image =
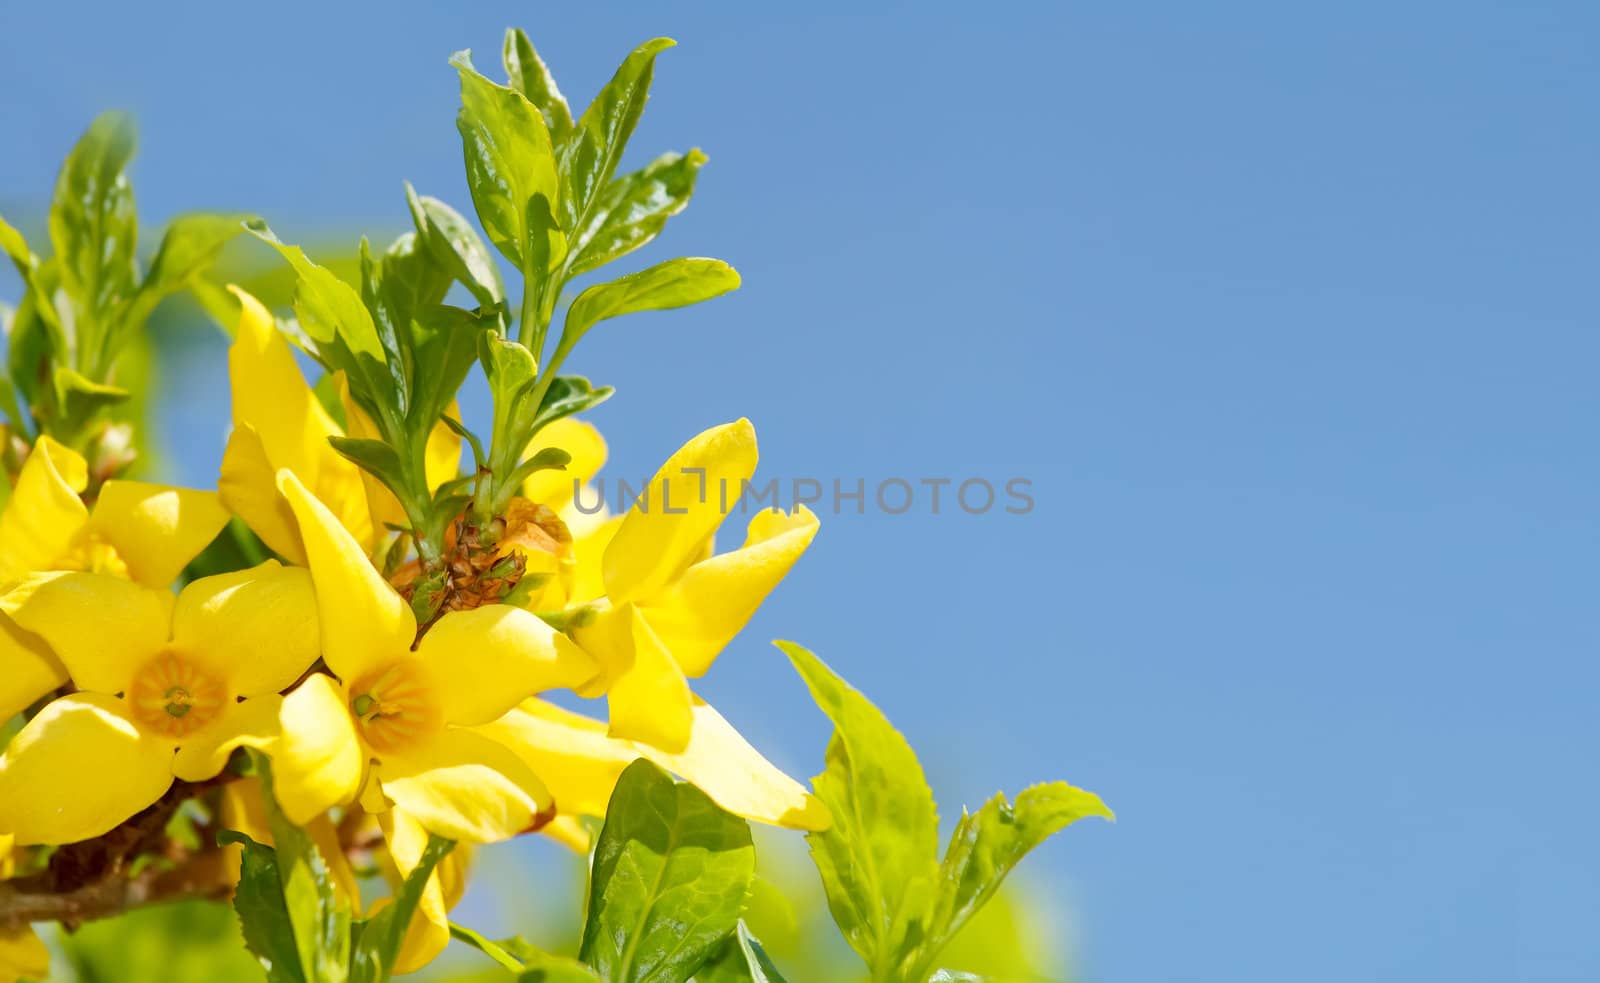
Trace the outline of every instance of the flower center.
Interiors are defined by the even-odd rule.
[[[427,671],[417,659],[409,658],[395,661],[379,668],[350,687],[350,709],[364,738],[373,749],[381,753],[401,750],[443,726],[443,715],[435,695],[436,689]]]
[[[153,659],[136,673],[126,695],[133,717],[146,729],[171,738],[183,738],[216,719],[227,703],[227,694],[221,681],[176,653],[164,652]]]

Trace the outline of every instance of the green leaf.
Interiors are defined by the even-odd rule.
[[[124,171],[136,150],[136,133],[131,118],[125,114],[112,112],[97,117],[68,156],[59,175],[49,218],[50,239],[62,264],[62,283],[88,316],[95,317],[110,308],[115,300],[131,292],[136,278],[135,259],[137,228],[133,191]]]
[[[562,227],[571,230],[582,226],[603,190],[610,181],[647,102],[656,55],[677,43],[669,38],[656,38],[641,45],[632,51],[582,115],[569,139],[562,146],[560,165],[562,187],[560,216]]]
[[[926,942],[921,947],[921,964],[931,964],[952,936],[992,898],[1010,872],[1028,852],[1075,821],[1092,815],[1111,820],[1115,818],[1098,796],[1060,781],[1031,787],[1018,794],[1014,804],[1001,792],[974,813],[964,813],[950,841],[940,871],[940,890]]]
[[[308,979],[320,983],[344,983],[348,976],[351,946],[351,902],[338,895],[326,861],[305,831],[289,822],[278,807],[272,784],[269,758],[258,752],[250,752],[250,758],[259,776],[274,843],[284,902],[294,932],[298,961]]]
[[[0,251],[4,251],[12,261],[22,280],[26,291],[22,308],[13,313],[10,347],[11,353],[10,362],[13,379],[17,379],[18,363],[17,351],[29,349],[29,345],[18,341],[32,322],[37,337],[27,355],[41,357],[52,351],[58,360],[65,362],[72,357],[72,348],[55,307],[39,261],[19,231],[0,218]],[[31,394],[32,390],[18,379],[18,389]],[[50,268],[58,270],[61,264],[53,262]]]
[[[454,841],[431,835],[416,866],[395,893],[391,902],[363,926],[353,952],[350,975],[351,983],[380,983],[388,978],[427,884],[436,866],[456,846]]]
[[[725,940],[718,954],[695,975],[695,983],[787,983],[760,944],[751,934],[744,921],[740,919],[734,935]]]
[[[519,974],[517,979],[529,983],[595,983],[602,979],[577,960],[547,953],[520,937],[492,941],[477,932],[451,922],[450,929],[452,937],[488,955],[503,967]]]
[[[447,204],[435,198],[417,195],[409,182],[405,185],[408,204],[417,233],[428,253],[455,279],[462,283],[482,305],[500,308],[506,302],[505,288],[495,261],[480,237],[467,220]]]
[[[571,375],[563,375],[554,378],[544,396],[529,431],[530,438],[540,430],[559,419],[585,411],[609,399],[616,391],[610,386],[593,387],[587,378]]]
[[[193,214],[178,217],[168,226],[151,266],[131,299],[118,327],[124,333],[138,330],[161,300],[186,286],[214,262],[224,246],[244,230],[244,223],[253,216],[238,215]]]
[[[403,504],[408,500],[408,486],[405,466],[395,448],[382,441],[364,438],[328,437],[329,442],[340,454],[377,478],[394,493]]]
[[[821,874],[830,910],[846,939],[868,965],[875,980],[899,979],[901,962],[922,937],[937,879],[938,822],[932,795],[913,750],[876,707],[808,650],[789,642],[777,642],[805,681],[816,703],[836,726],[826,751],[826,769],[813,780],[814,794],[830,808],[834,824],[825,831],[807,834],[813,858]]]
[[[283,243],[263,221],[254,220],[246,223],[247,230],[257,238],[273,247],[287,260],[298,276],[294,296],[293,306],[301,327],[318,346],[341,344],[352,353],[383,363],[385,356],[373,319],[358,290],[327,269],[311,261],[300,247]]]
[[[462,138],[469,189],[479,218],[495,247],[528,276],[539,275],[557,265],[565,255],[565,239],[552,221],[559,187],[553,148],[543,115],[520,91],[494,83],[472,68],[469,51],[457,52],[450,60],[460,74],[462,104],[456,123]]]
[[[129,400],[131,394],[128,390],[94,381],[66,366],[58,365],[54,372],[55,389],[59,411],[55,429],[64,433],[74,433],[105,409]]]
[[[676,783],[656,765],[640,758],[625,770],[613,793],[594,857],[589,906],[579,958],[614,983],[683,983],[711,956],[719,942],[734,929],[754,874],[754,850],[748,824],[718,808],[704,793],[688,784]]]
[[[239,918],[246,945],[262,966],[270,983],[304,983],[305,977],[300,966],[294,931],[283,897],[282,884],[275,851],[236,831],[224,830],[218,834],[218,845],[239,844],[242,848],[239,882],[235,890],[233,904]]]
[[[713,298],[737,288],[741,279],[734,269],[720,260],[699,258],[677,258],[609,282],[591,286],[579,295],[567,312],[562,344],[570,348],[597,322],[630,313],[678,308]]]
[[[708,158],[698,149],[693,149],[686,155],[671,153],[663,155],[642,169],[618,178],[607,187],[591,218],[573,240],[571,270],[573,276],[589,271],[642,247],[658,235],[669,218],[685,209],[694,190],[697,174]]]
[[[570,109],[548,68],[540,58],[525,32],[518,28],[509,28],[503,46],[503,60],[510,86],[520,92],[543,114],[553,145],[560,145],[569,137],[574,125]]]

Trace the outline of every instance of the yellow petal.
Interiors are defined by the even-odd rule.
[[[149,588],[105,574],[68,572],[33,575],[0,598],[0,609],[19,626],[41,637],[65,666],[78,689],[110,694],[125,692],[135,671],[165,648],[170,632],[173,597],[168,591]]]
[[[594,838],[592,832],[580,816],[561,813],[539,830],[540,833],[580,854],[587,854],[592,847]]]
[[[418,653],[437,678],[445,721],[462,725],[482,724],[493,720],[530,695],[552,689],[575,687],[593,678],[599,670],[593,659],[574,647],[556,648],[554,629],[532,613],[511,606],[498,604],[446,614],[424,634]]]
[[[338,459],[327,438],[343,434],[306,383],[284,336],[265,307],[248,293],[232,287],[241,304],[241,323],[229,352],[229,368],[235,426],[248,425],[258,434],[268,459],[277,467],[291,469],[315,486],[325,467]]]
[[[172,784],[172,745],[142,733],[126,714],[122,700],[102,694],[78,693],[53,701],[18,733],[0,757],[0,828],[13,833],[18,845],[73,843],[103,834],[160,798]]]
[[[386,523],[404,524],[406,518],[403,508],[392,492],[370,472],[362,470],[360,476],[373,522],[380,526]],[[345,412],[346,434],[352,438],[381,440],[382,436],[371,419],[350,394],[347,376],[342,372],[335,372],[332,378]]]
[[[827,828],[832,820],[824,803],[807,793],[806,789],[762,756],[711,706],[695,696],[692,733],[688,746],[679,754],[669,754],[647,745],[639,745],[640,752],[657,764],[702,789],[724,809],[750,820],[797,829],[818,830]]]
[[[724,809],[750,820],[792,828],[814,830],[826,828],[831,820],[825,806],[753,748],[715,709],[695,696],[691,738],[682,753],[669,754],[647,744],[608,737],[603,723],[532,698],[494,723],[478,730],[514,751],[550,787],[559,814],[603,816],[614,786],[627,764],[642,756],[702,789]]]
[[[427,965],[443,951],[450,939],[448,912],[460,901],[465,889],[465,872],[469,848],[464,844],[457,846],[439,862],[424,889],[416,915],[409,927],[393,970],[396,975],[413,972]],[[428,831],[413,817],[401,809],[393,809],[379,815],[389,854],[400,880],[407,878],[420,862],[428,840]],[[374,908],[379,911],[390,899],[385,899]]]
[[[494,722],[475,729],[513,752],[542,780],[552,795],[558,815],[604,816],[613,789],[624,769],[641,755],[634,743],[609,737],[605,724],[538,699],[529,699]]]
[[[4,616],[0,616],[0,721],[8,721],[41,697],[68,681],[67,671],[42,639],[20,628]]]
[[[317,659],[320,649],[317,601],[309,572],[270,560],[254,568],[202,578],[185,587],[178,598],[173,615],[173,649],[209,666],[216,677],[226,681],[230,696],[252,696],[277,693],[292,684]]]
[[[680,751],[687,745],[692,721],[691,696],[685,677],[657,637],[632,604],[601,612],[591,623],[573,632],[577,643],[594,657],[603,669],[610,714],[610,735],[647,742],[668,751]]]
[[[78,496],[87,485],[87,465],[81,456],[47,436],[41,436],[19,473],[9,499],[0,513],[0,585],[34,571],[57,569],[57,563],[69,550],[87,521],[88,511]]]
[[[280,717],[284,700],[275,693],[228,704],[216,719],[184,739],[173,760],[173,772],[179,779],[196,782],[215,777],[226,766],[231,752],[240,746],[269,752],[281,734]]]
[[[304,825],[333,806],[354,802],[364,779],[365,759],[344,692],[330,676],[318,673],[310,676],[283,700],[279,722],[281,737],[267,749],[272,761],[275,794],[284,815],[297,825]]]
[[[559,512],[574,499],[574,490],[592,480],[604,464],[607,456],[607,445],[598,430],[590,423],[569,416],[545,426],[523,455],[525,461],[546,448],[558,448],[567,452],[571,459],[564,470],[544,470],[533,473],[522,485],[525,498]]]
[[[378,770],[385,795],[433,833],[452,839],[477,843],[502,841],[543,823],[551,804],[550,794],[536,776],[509,750],[472,730],[450,727],[402,752],[384,754]]]
[[[112,480],[103,485],[89,519],[89,530],[113,547],[133,578],[147,586],[164,588],[171,584],[190,560],[199,554],[225,526],[229,516],[217,493],[129,481]]]
[[[219,496],[228,509],[246,523],[274,552],[294,563],[304,566],[305,554],[294,514],[276,484],[276,469],[267,455],[259,436],[251,426],[236,425],[225,448],[218,482]]]
[[[24,925],[17,928],[0,931],[0,983],[14,983],[19,979],[42,980],[49,974],[49,951],[31,927]]]
[[[409,606],[371,563],[363,549],[326,507],[291,472],[279,471],[279,486],[297,516],[319,603],[323,657],[336,674],[347,682],[356,680],[377,665],[410,650],[418,626]]]
[[[641,606],[641,612],[687,676],[699,677],[707,671],[718,654],[744,626],[813,540],[819,527],[817,517],[802,504],[792,513],[762,511],[751,519],[745,544],[739,549],[693,564],[669,591]]]
[[[758,455],[754,428],[747,419],[740,420],[702,432],[673,454],[656,474],[617,531],[604,557],[603,570],[607,593],[614,604],[650,598],[664,590],[697,557],[743,492],[743,485],[755,471]]]
[[[602,573],[602,563],[605,552],[624,520],[624,516],[613,516],[593,525],[581,534],[574,529],[572,589],[570,603],[582,604],[597,600],[606,594]]]

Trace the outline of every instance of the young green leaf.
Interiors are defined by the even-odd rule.
[[[642,247],[658,235],[669,218],[685,209],[694,190],[697,174],[708,158],[697,148],[686,154],[666,153],[640,170],[617,178],[606,189],[591,218],[573,238],[570,274],[576,275],[589,271]]]
[[[462,138],[469,189],[479,217],[493,245],[527,275],[540,275],[561,261],[565,253],[565,239],[552,221],[559,185],[553,148],[543,115],[520,91],[494,83],[473,69],[469,52],[461,51],[450,58],[460,75],[462,105],[456,123]]]
[[[394,894],[392,901],[362,926],[354,948],[349,976],[351,983],[381,983],[389,978],[393,966],[427,884],[437,865],[455,846],[454,841],[431,835],[417,864]]]
[[[594,857],[589,906],[579,958],[614,983],[682,983],[693,975],[736,924],[754,874],[754,849],[748,824],[718,808],[700,789],[674,780],[654,764],[640,758],[625,770],[613,793]]]
[[[569,106],[556,84],[552,74],[537,53],[525,32],[518,28],[509,28],[503,46],[503,61],[511,87],[519,91],[544,115],[553,145],[559,146],[569,137],[574,125]]]
[[[834,821],[829,830],[808,834],[814,860],[821,874],[830,909],[845,938],[870,967],[874,981],[898,980],[906,953],[922,936],[937,878],[938,823],[933,798],[914,751],[877,708],[808,650],[789,642],[778,642],[806,683],[816,702],[836,727],[826,750],[826,769],[813,780],[814,794],[830,808]]]
[[[714,298],[737,288],[741,279],[734,269],[721,260],[698,258],[679,258],[670,260],[613,281],[592,286],[582,292],[568,310],[562,342],[564,347],[570,347],[597,322],[629,313],[678,308]]]
[[[233,903],[246,945],[262,966],[270,983],[305,983],[305,976],[300,966],[294,930],[284,900],[281,877],[275,851],[236,831],[226,830],[218,834],[218,845],[239,844],[242,848],[239,881],[234,893]]]
[[[408,205],[418,236],[430,255],[455,279],[462,283],[482,305],[497,308],[506,302],[505,288],[495,261],[480,237],[467,220],[447,204],[435,198],[417,195],[409,181],[405,186]]]
[[[259,752],[250,752],[250,758],[258,774],[273,837],[284,902],[294,934],[298,961],[308,979],[320,983],[344,983],[348,975],[351,946],[351,901],[338,895],[327,863],[307,833],[289,821],[280,810],[273,792],[271,767],[268,758]]]
[[[677,43],[669,38],[656,38],[641,45],[632,51],[578,121],[570,139],[563,144],[560,162],[562,185],[560,220],[563,228],[571,230],[583,225],[601,193],[611,179],[647,101],[656,55]]]
[[[577,960],[548,953],[519,937],[494,941],[466,927],[451,922],[450,931],[452,937],[484,953],[503,967],[519,974],[517,980],[529,983],[600,983],[601,978]]]
[[[22,280],[25,291],[23,307],[13,314],[10,348],[13,353],[18,350],[19,325],[27,325],[29,321],[37,321],[38,344],[54,351],[61,361],[71,359],[72,349],[51,297],[52,292],[44,281],[48,274],[19,231],[0,218],[0,249],[10,257]],[[59,270],[60,262],[52,261],[48,266],[51,271]],[[13,373],[18,361],[14,353],[10,359]],[[19,390],[30,391],[19,381]],[[24,312],[32,316],[24,319]],[[41,348],[38,354],[43,354],[45,349]]]
[[[786,983],[785,979],[757,940],[752,935],[741,918],[734,934],[725,940],[716,956],[696,973],[694,983]]]
[[[381,364],[386,358],[371,315],[357,290],[329,270],[311,261],[300,247],[283,243],[264,222],[254,220],[246,223],[247,230],[257,238],[273,247],[287,260],[298,276],[295,289],[293,306],[301,327],[319,347],[341,344],[356,356],[365,356]]]
[[[941,867],[941,896],[929,936],[947,940],[996,893],[1007,875],[1028,852],[1077,820],[1094,815],[1111,821],[1115,817],[1097,795],[1062,782],[1035,785],[1018,794],[1014,804],[1001,792],[973,814],[964,814],[953,835]]]
[[[554,377],[544,396],[529,431],[530,437],[554,421],[585,411],[609,399],[616,391],[610,386],[595,387],[584,377],[568,375]]]
[[[68,156],[59,175],[49,218],[50,238],[62,266],[63,285],[78,302],[86,316],[97,317],[117,299],[131,292],[136,278],[135,257],[137,226],[132,188],[124,172],[136,149],[136,134],[131,118],[125,114],[112,112],[97,117]]]
[[[407,492],[406,476],[403,463],[394,447],[381,441],[363,438],[329,437],[329,442],[340,454],[376,477],[399,496],[404,496]]]

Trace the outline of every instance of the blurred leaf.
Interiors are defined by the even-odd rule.
[[[55,389],[60,409],[59,422],[70,432],[86,423],[102,410],[128,400],[131,394],[127,389],[96,382],[65,366],[58,365],[54,372]]]
[[[634,49],[583,114],[570,138],[561,148],[560,169],[562,184],[560,219],[563,228],[575,229],[579,227],[612,177],[647,101],[656,55],[675,44],[670,38],[656,38]]]
[[[754,872],[754,851],[748,824],[718,808],[703,792],[691,785],[677,782],[655,765],[640,758],[626,769],[613,792],[594,857],[589,906],[579,958],[614,983],[683,983],[706,961],[720,941],[734,929]]]
[[[525,32],[518,28],[509,28],[503,46],[503,61],[511,87],[522,93],[544,116],[553,146],[560,145],[569,137],[574,125],[569,106],[556,84],[552,74],[537,53]]]
[[[565,253],[565,240],[552,221],[559,186],[554,153],[543,115],[520,91],[493,83],[473,69],[468,51],[455,54],[450,61],[460,73],[462,105],[456,122],[463,144],[468,183],[478,216],[495,247],[528,276],[538,275],[558,264]]]
[[[305,977],[300,966],[294,930],[285,903],[275,851],[236,831],[224,831],[217,836],[220,845],[237,844],[242,847],[240,878],[233,900],[247,946],[261,964],[270,983],[303,983]]]
[[[226,244],[244,231],[243,223],[252,216],[238,215],[193,214],[179,217],[168,226],[152,265],[130,301],[118,328],[125,333],[139,329],[162,299],[183,288],[214,262]]]
[[[351,908],[349,900],[339,897],[326,862],[306,832],[289,822],[278,807],[272,788],[271,767],[266,755],[250,751],[250,758],[259,776],[269,818],[285,907],[293,928],[300,966],[305,970],[307,979],[320,983],[344,983],[349,971],[351,943]]]
[[[871,969],[874,980],[898,979],[901,959],[921,938],[937,876],[938,822],[932,795],[914,751],[875,706],[809,651],[790,642],[778,642],[810,689],[814,700],[836,726],[826,752],[826,769],[813,780],[814,794],[830,808],[834,822],[828,830],[807,834],[834,919],[850,944]]]
[[[563,345],[571,346],[597,322],[630,313],[678,308],[713,298],[737,288],[741,284],[738,273],[721,260],[697,258],[677,258],[609,282],[595,285],[583,291],[572,304],[566,316]]]
[[[61,262],[63,286],[79,302],[82,315],[97,319],[117,299],[131,293],[136,278],[135,259],[137,224],[133,194],[125,170],[136,149],[136,132],[130,116],[109,111],[96,118],[66,159],[58,178],[49,218],[50,239]]]
[[[431,834],[418,863],[395,892],[392,901],[362,926],[353,952],[350,976],[352,983],[380,983],[388,978],[427,884],[436,866],[455,846],[454,841]]]
[[[575,257],[570,265],[573,276],[589,271],[642,247],[658,235],[668,219],[685,208],[694,190],[697,174],[708,158],[700,151],[694,148],[686,155],[670,153],[661,156],[641,170],[617,178],[606,189],[591,218],[574,237],[572,251]]]
[[[199,900],[137,909],[115,918],[87,922],[72,932],[57,936],[64,959],[58,961],[64,977],[80,983],[124,983],[129,980],[168,983],[213,983],[261,979],[261,968],[243,944],[238,918],[228,905]]]
[[[450,930],[452,937],[465,943],[489,956],[503,967],[519,974],[516,979],[530,983],[593,983],[602,979],[577,960],[548,953],[519,937],[493,941],[466,927],[451,923]]]
[[[71,358],[71,345],[57,312],[39,260],[32,252],[22,234],[0,218],[0,247],[11,259],[23,282],[25,292],[21,307],[12,313],[8,357],[13,380],[25,394],[31,394],[33,388],[18,377],[18,371],[32,372],[37,360],[52,350],[62,362]],[[50,270],[58,270],[60,264],[52,261]]]
[[[741,919],[737,925],[735,934],[726,939],[717,955],[695,974],[695,983],[785,983],[785,979]]]

